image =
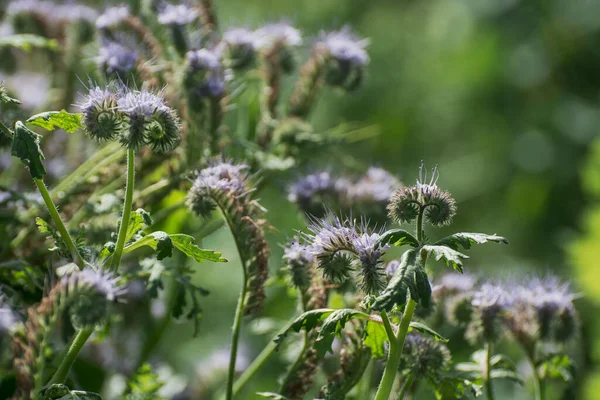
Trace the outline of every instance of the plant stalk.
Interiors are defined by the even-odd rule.
[[[135,174],[135,153],[133,149],[128,149],[127,158],[127,176],[126,191],[123,212],[120,224],[115,251],[111,262],[109,270],[115,272],[118,270],[126,240],[127,232],[130,219],[132,205]]]
[[[226,397],[227,400],[233,400],[233,386],[235,374],[235,369],[237,357],[237,353],[242,319],[247,288],[247,275],[244,267],[244,273],[243,284],[238,301],[232,329],[231,348],[228,375]]]
[[[527,358],[531,366],[534,380],[534,386],[535,400],[544,400],[543,383],[538,371],[533,355],[526,349]]]
[[[50,195],[42,179],[34,178],[34,181],[39,190],[42,197],[48,209],[49,213],[61,236],[72,256],[74,262],[78,265],[82,270],[85,264],[83,259],[66,228]]]
[[[491,366],[490,362],[492,355],[492,345],[490,342],[486,342],[485,347],[486,354],[485,367],[485,375],[484,382],[485,392],[488,400],[494,400],[491,378]]]
[[[389,319],[384,311],[381,312],[383,322],[390,342],[388,357],[383,375],[376,395],[374,400],[388,400],[390,396],[400,361],[405,339],[407,334],[414,311],[416,303],[413,299],[408,299],[396,336],[394,334]]]
[[[414,376],[411,375],[407,376],[402,385],[399,391],[398,395],[397,400],[403,400],[407,391],[410,387],[413,381],[413,377]]]
[[[69,348],[57,370],[49,382],[48,385],[64,383],[72,366],[84,345],[93,332],[93,328],[82,328],[74,338]]]

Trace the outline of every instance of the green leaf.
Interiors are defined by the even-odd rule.
[[[388,341],[388,337],[383,325],[374,321],[369,320],[366,327],[365,334],[363,341],[364,344],[371,349],[371,353],[373,358],[380,358],[385,356],[385,342]]]
[[[50,111],[34,115],[27,120],[27,123],[38,126],[46,130],[52,131],[59,128],[69,133],[71,133],[82,127],[81,114],[73,113],[69,113],[64,109],[60,111]]]
[[[431,336],[435,339],[439,341],[446,342],[448,342],[448,339],[447,339],[440,334],[436,332],[436,331],[424,324],[415,321],[411,321],[409,326],[413,329],[418,331],[423,334],[426,334]]]
[[[511,370],[503,369],[493,369],[490,373],[491,380],[492,379],[504,379],[512,381],[522,385],[525,384],[523,380],[517,372]]]
[[[35,221],[37,226],[40,233],[46,234],[46,237],[54,243],[53,247],[49,248],[49,251],[54,252],[56,251],[61,257],[68,258],[70,257],[70,253],[64,241],[58,232],[44,220],[40,217],[36,217]]]
[[[127,227],[126,237],[125,241],[126,243],[132,239],[134,235],[140,231],[146,226],[152,226],[153,222],[150,214],[143,209],[139,208],[131,213],[130,219],[129,223]]]
[[[173,234],[170,235],[173,245],[182,252],[193,259],[198,262],[210,261],[217,262],[227,262],[228,260],[220,256],[222,253],[211,250],[202,249],[194,244],[195,239],[191,236],[183,234]]]
[[[147,400],[161,400],[164,398],[158,394],[159,390],[164,386],[164,382],[160,381],[158,374],[154,373],[150,365],[148,364],[143,364],[136,372],[133,378],[128,382],[125,399],[130,400],[136,400],[140,399]]]
[[[102,400],[102,398],[99,394],[91,392],[76,390],[71,391],[66,385],[62,384],[53,384],[48,387],[44,388],[41,392],[41,394],[45,400]]]
[[[16,34],[14,35],[0,37],[0,47],[5,47],[9,46],[21,49],[22,50],[28,52],[35,48],[46,48],[52,50],[58,50],[58,42],[54,39],[49,39],[38,35],[30,34]]]
[[[290,332],[298,332],[301,330],[309,331],[313,329],[324,319],[335,311],[334,309],[325,308],[323,309],[317,309],[308,311],[302,314],[295,319],[285,331],[278,335],[274,341],[277,345],[275,350],[278,351],[282,343]]]
[[[365,319],[369,318],[368,314],[352,309],[341,309],[334,311],[324,320],[315,342],[315,348],[319,357],[323,357],[328,352],[333,353],[332,345],[336,336],[341,336],[341,333],[346,323],[352,319],[356,318]]]
[[[433,255],[436,261],[442,260],[449,266],[453,268],[457,271],[463,273],[463,264],[462,260],[470,258],[468,256],[453,249],[447,246],[443,245],[426,245],[422,247],[422,251],[424,251],[431,255]]]
[[[401,306],[405,304],[410,294],[411,298],[425,307],[428,307],[431,296],[431,289],[427,275],[422,265],[422,261],[415,249],[410,249],[404,253],[400,261],[400,264],[388,285],[375,300],[372,306],[373,310],[384,310],[389,311],[395,306]]]
[[[170,236],[166,233],[162,231],[156,231],[144,236],[143,236],[134,242],[130,244],[124,248],[123,253],[125,254],[136,249],[144,246],[148,246],[157,252],[157,259],[160,260],[166,257],[172,257],[173,244]]]
[[[406,244],[410,245],[414,247],[418,247],[419,243],[417,239],[407,231],[400,229],[393,229],[385,232],[378,241],[377,244],[383,245],[390,244],[396,246],[401,246]]]
[[[539,364],[538,367],[542,379],[548,378],[561,380],[567,383],[571,382],[573,379],[572,371],[574,367],[574,360],[566,354],[552,354]]]
[[[462,232],[460,233],[456,233],[437,241],[434,245],[449,247],[454,250],[460,250],[461,246],[465,250],[469,250],[472,244],[483,244],[489,242],[503,243],[508,244],[508,240],[505,238],[494,234],[490,235],[481,233],[476,233]]]
[[[11,152],[12,155],[19,158],[28,168],[32,177],[36,179],[42,179],[46,173],[45,169],[42,162],[45,158],[40,147],[40,136],[26,127],[21,121],[16,122]]]
[[[13,98],[9,96],[5,86],[1,83],[0,84],[0,102],[4,103],[13,104],[21,104],[21,102],[17,99]]]

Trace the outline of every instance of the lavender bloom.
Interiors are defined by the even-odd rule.
[[[137,64],[139,59],[138,53],[134,50],[115,41],[104,40],[100,49],[97,62],[106,73],[111,74],[116,74],[122,76],[133,71]]]
[[[186,4],[179,4],[175,5],[167,3],[164,3],[162,7],[160,7],[158,18],[159,23],[166,25],[176,25],[181,26],[189,24],[197,20],[199,16],[199,10]]]
[[[304,213],[313,215],[322,216],[325,211],[324,204],[334,205],[339,204],[347,191],[345,187],[345,181],[339,181],[333,178],[329,172],[325,171],[308,175],[300,179],[289,188],[288,193],[288,197],[289,201],[296,203]]]
[[[233,28],[224,32],[223,37],[223,42],[225,46],[225,59],[228,66],[235,70],[242,70],[253,64],[256,55],[257,45],[257,37],[255,33],[245,28]]]
[[[98,12],[94,9],[90,7],[84,5],[74,4],[66,4],[54,6],[54,15],[57,20],[65,22],[82,22],[93,23],[97,20],[98,16]]]
[[[499,285],[490,283],[484,283],[473,295],[471,303],[474,309],[472,321],[468,327],[466,335],[469,340],[474,343],[478,343],[482,341],[494,343],[500,339],[504,332],[505,314],[507,310],[511,305],[511,299],[505,289]]]
[[[220,54],[213,50],[202,49],[190,51],[186,54],[186,64],[184,80],[184,86],[193,100],[199,102],[206,97],[219,98],[224,94],[225,88],[226,77],[224,69],[220,59]]]
[[[539,335],[542,340],[548,340],[560,342],[565,342],[574,337],[577,333],[579,325],[579,319],[573,303],[575,296],[570,291],[569,285],[561,282],[552,276],[545,279],[534,279],[529,283],[528,288],[532,295],[531,301],[534,308],[539,326]]]
[[[83,121],[86,132],[93,138],[100,142],[110,140],[119,135],[122,129],[122,121],[120,116],[116,113],[117,105],[117,95],[107,88],[102,88],[95,86],[90,89],[83,102],[79,106],[83,115]]]
[[[293,285],[300,290],[307,290],[311,282],[312,268],[316,261],[314,255],[311,251],[310,247],[299,242],[297,238],[284,247],[284,251],[283,260],[287,266]]]
[[[327,65],[325,80],[329,85],[341,87],[348,91],[356,90],[363,81],[365,65],[369,62],[369,58],[365,50],[367,44],[367,40],[361,40],[351,33],[347,27],[339,31],[322,34],[321,43],[331,57],[331,61]]]
[[[106,9],[96,20],[96,27],[101,30],[105,30],[111,28],[117,27],[118,26],[131,16],[130,12],[128,7],[124,5],[120,6],[112,7]]]
[[[382,264],[383,262],[382,257],[387,246],[381,246],[378,242],[381,237],[379,233],[364,233],[353,240],[353,245],[358,255],[358,260],[361,267],[361,274],[359,284],[364,292],[370,294],[375,294],[384,289],[387,283],[385,271]]]

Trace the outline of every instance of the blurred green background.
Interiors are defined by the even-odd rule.
[[[597,138],[600,122],[600,2],[592,0],[376,0],[215,0],[222,27],[242,25],[252,27],[283,18],[289,20],[304,32],[306,53],[319,32],[348,25],[358,34],[368,38],[371,61],[364,87],[351,97],[325,89],[312,118],[318,131],[349,121],[373,137],[334,151],[345,156],[316,159],[311,169],[326,166],[354,171],[377,165],[397,174],[404,182],[413,183],[422,159],[429,165],[440,164],[440,185],[450,191],[459,202],[459,211],[452,229],[503,234],[511,241],[510,246],[487,246],[473,251],[465,268],[484,277],[518,277],[551,272],[573,282],[574,290],[584,295],[577,303],[584,321],[583,354],[579,367],[577,399],[597,399],[600,388],[600,323],[595,316],[600,310],[600,270],[597,265],[600,248],[600,142]],[[231,263],[198,265],[196,279],[212,293],[205,300],[199,338],[192,338],[192,324],[171,324],[158,352],[183,373],[192,376],[205,365],[219,361],[219,349],[227,350],[229,331],[241,279],[231,236],[223,229],[203,242],[205,247],[221,250]],[[268,234],[272,249],[271,268],[274,275],[281,266],[279,245],[305,225],[303,216],[286,199],[284,178],[261,192],[261,203],[268,209],[267,218],[273,227]],[[281,288],[270,288],[265,315],[283,321],[295,313],[293,299]],[[265,325],[250,321],[243,330],[242,359],[251,360],[272,336],[260,334]],[[284,364],[271,363],[253,384],[251,390],[272,390]],[[509,388],[510,398],[529,398],[525,390]],[[185,211],[174,213],[167,225],[188,217]]]

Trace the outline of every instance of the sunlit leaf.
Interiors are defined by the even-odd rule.
[[[16,35],[11,35],[0,37],[0,48],[8,46],[18,48],[24,51],[28,52],[35,48],[44,48],[52,50],[58,49],[58,42],[54,39],[49,39],[38,35],[30,34],[14,34]]]
[[[465,250],[469,250],[472,244],[483,244],[489,242],[503,243],[508,244],[508,240],[505,238],[494,234],[490,235],[482,233],[476,233],[462,232],[460,233],[456,233],[438,241],[433,245],[440,246],[446,246],[451,248],[454,250],[460,250],[461,246]]]
[[[388,340],[388,337],[385,328],[382,324],[369,320],[366,326],[365,336],[363,340],[364,345],[371,349],[371,353],[373,358],[380,358],[385,356],[385,344]]]
[[[401,246],[407,244],[416,247],[420,244],[417,239],[407,231],[400,229],[393,229],[385,232],[377,242],[382,245],[389,244],[396,246]]]
[[[173,234],[170,235],[173,245],[182,252],[193,259],[198,262],[210,261],[215,262],[227,262],[227,259],[220,257],[222,253],[211,250],[202,249],[194,244],[195,239],[191,236],[183,234]]]
[[[426,334],[431,336],[435,339],[444,342],[448,342],[448,339],[447,339],[428,326],[419,322],[413,321],[411,321],[409,326],[413,329],[418,331],[423,334]]]
[[[422,247],[422,251],[424,251],[433,256],[436,261],[443,260],[446,264],[454,269],[459,272],[463,273],[463,259],[469,258],[468,256],[453,249],[449,247],[442,245],[426,245]]]
[[[61,129],[67,132],[71,133],[82,127],[81,114],[74,113],[70,113],[63,109],[60,111],[49,111],[31,116],[26,122],[29,124],[35,125],[50,131],[57,129]]]
[[[28,168],[32,177],[36,179],[42,179],[46,173],[45,169],[42,162],[45,158],[40,147],[40,136],[26,127],[22,122],[18,121],[15,125],[15,129],[11,151],[12,155],[19,158]]]

